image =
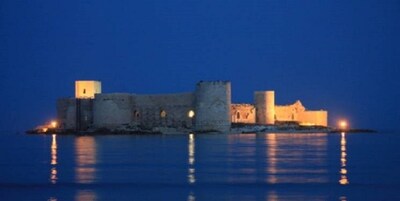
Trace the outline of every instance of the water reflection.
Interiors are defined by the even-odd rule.
[[[193,184],[196,182],[195,173],[195,169],[194,165],[195,161],[195,135],[191,133],[190,135],[189,133],[188,150],[188,180],[189,184]]]
[[[57,183],[58,178],[57,175],[57,146],[56,135],[54,134],[52,135],[51,152],[51,161],[50,178],[50,182],[53,184]]]
[[[276,175],[277,171],[276,157],[277,153],[277,145],[276,134],[272,133],[272,134],[267,135],[267,145],[268,143],[267,150],[268,165],[267,168],[267,182],[270,183],[277,183],[277,179]],[[273,199],[268,199],[271,200]]]
[[[75,196],[75,200],[78,201],[90,201],[97,200],[97,196],[95,192],[94,191],[86,190],[81,190],[77,191],[77,192]]]
[[[347,170],[346,165],[347,159],[346,161],[347,156],[346,147],[346,136],[344,132],[342,132],[341,135],[341,160],[340,158],[341,163],[340,178],[339,182],[341,185],[345,185],[349,184],[349,182],[347,176]]]
[[[188,196],[187,201],[195,201],[196,200],[195,196],[193,192],[190,192]]]
[[[96,146],[95,139],[92,137],[86,136],[84,137],[76,137],[75,140],[75,157],[76,155],[75,161],[76,159],[75,175],[76,181],[79,183],[90,183],[94,182],[96,170],[94,166],[97,162],[96,155]]]
[[[265,179],[267,183],[275,184],[278,183],[324,183],[328,182],[327,156],[327,134],[322,133],[318,134],[300,134],[271,133],[265,134],[266,158],[266,167],[265,171],[266,177]]]
[[[257,154],[262,153],[261,157],[265,158],[264,151],[259,152],[258,150],[264,146],[259,144],[258,143],[258,135],[254,133],[249,133],[245,134],[233,135],[228,135],[228,141],[229,145],[227,148],[227,155],[228,153],[227,162],[227,168],[220,172],[225,172],[228,176],[227,181],[234,183],[242,182],[246,183],[257,182],[258,177],[256,176],[259,174],[257,166],[260,161],[258,159],[260,156]]]

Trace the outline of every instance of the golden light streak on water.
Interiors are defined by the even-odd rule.
[[[188,181],[190,184],[194,184],[196,182],[195,171],[194,162],[195,164],[195,135],[191,133],[190,135],[189,133],[188,150],[188,166],[189,164],[188,172]]]
[[[84,137],[76,137],[75,140],[75,162],[76,160],[75,175],[76,181],[79,183],[93,183],[95,178],[96,168],[94,167],[97,162],[96,155],[96,143],[94,138],[92,137],[86,136]]]
[[[266,176],[265,181],[270,184],[283,183],[325,183],[329,180],[326,174],[328,171],[325,167],[326,162],[327,134],[321,133],[310,135],[306,133],[304,134],[282,133],[270,133],[265,134],[266,156],[266,162],[267,164],[265,170]],[[308,166],[312,165],[314,168],[310,169],[306,167],[294,169],[290,167],[299,164],[303,164],[306,159]],[[312,177],[308,177],[304,174],[310,174],[315,173]],[[314,150],[313,152],[308,151],[310,148]]]
[[[344,185],[350,184],[349,183],[349,181],[347,177],[348,172],[346,168],[346,162],[347,162],[346,158],[347,154],[346,149],[346,136],[344,132],[342,132],[341,135],[341,160],[340,158],[341,164],[340,177],[339,184]]]
[[[51,152],[51,165],[57,165],[57,145],[56,136],[54,133],[52,136]]]
[[[91,201],[99,199],[97,198],[97,194],[94,191],[84,190],[80,190],[76,193],[75,197],[75,201]]]
[[[56,135],[54,134],[52,135],[51,152],[51,160],[50,164],[52,165],[50,172],[50,181],[52,184],[56,184],[58,179],[57,174],[58,173],[57,170],[57,144]]]
[[[276,134],[274,133],[269,133],[271,134],[267,134],[267,143],[266,141],[267,147],[267,157],[268,163],[267,174],[268,172],[267,182],[272,184],[277,183],[277,179],[278,180],[276,175],[277,171],[277,166],[276,162],[277,154],[277,150],[278,146],[277,145]]]

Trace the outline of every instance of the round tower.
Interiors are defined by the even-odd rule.
[[[195,127],[196,131],[212,131],[227,132],[230,130],[231,122],[230,116],[231,98],[231,83],[227,81],[220,81],[206,82],[202,81],[196,84],[195,99]]]
[[[256,113],[256,123],[261,124],[271,124],[269,125],[275,124],[275,95],[274,91],[256,91],[254,97],[255,101]]]

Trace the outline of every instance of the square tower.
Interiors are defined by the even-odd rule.
[[[95,94],[101,93],[101,82],[99,81],[95,81],[90,80],[86,81],[75,81],[75,98],[80,99],[94,99]]]

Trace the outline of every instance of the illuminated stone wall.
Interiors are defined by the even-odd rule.
[[[248,104],[231,104],[231,122],[234,123],[245,123],[252,124],[256,123],[256,109],[254,105]]]
[[[101,82],[97,81],[76,81],[75,84],[75,98],[85,99],[90,98],[88,99],[92,99],[96,96],[94,95],[97,94],[101,93]]]
[[[287,122],[292,121],[297,122],[301,125],[310,126],[327,126],[327,120],[328,116],[327,111],[309,111],[304,107],[300,101],[296,101],[294,104],[288,105],[282,105],[284,106],[276,105],[275,108],[275,120],[281,122]]]
[[[57,103],[58,118],[62,129],[80,129],[84,130],[91,127],[96,128],[121,128],[129,126],[134,127],[138,126],[143,128],[150,129],[156,127],[162,127],[185,128],[198,131],[214,131],[229,132],[232,123],[267,124],[275,124],[275,121],[280,122],[297,122],[302,125],[314,125],[327,126],[327,121],[328,115],[326,111],[307,111],[300,101],[296,101],[294,104],[281,106],[275,104],[275,95],[274,91],[258,91],[254,93],[255,104],[231,104],[231,82],[223,81],[201,82],[197,83],[195,91],[191,93],[185,93],[154,95],[142,95],[122,93],[101,94],[101,86],[100,82],[92,81],[76,81],[76,98],[69,98],[59,99]]]
[[[256,123],[261,124],[268,124],[273,125],[275,122],[275,95],[274,91],[256,91],[254,94],[255,105],[256,109]]]
[[[122,93],[101,94],[101,87],[96,87],[96,82],[90,81],[76,81],[76,98],[60,99],[57,104],[58,117],[61,128],[68,129],[75,129],[79,126],[84,130],[89,127],[98,128],[107,128],[111,129],[132,126],[137,126],[149,129],[156,127],[188,128],[188,129],[205,131],[209,130],[220,131],[228,131],[231,125],[230,118],[230,110],[231,100],[230,83],[221,81],[211,82],[201,82],[197,84],[195,93],[186,93],[155,95],[141,95]],[[77,104],[80,99],[79,105],[82,110],[77,111]],[[95,97],[91,100],[92,95]]]
[[[190,116],[189,113],[196,114],[194,106],[194,93],[181,93],[179,94],[149,95],[134,95],[132,99],[132,104],[131,115],[133,124],[140,125],[148,128],[157,127],[191,128],[193,127],[194,120],[195,116]]]
[[[303,112],[306,110],[300,101],[296,101],[294,104],[290,105],[282,105],[284,106],[276,105],[275,108],[275,117],[276,121],[298,121],[298,114]]]
[[[310,126],[314,125],[319,126],[327,126],[328,118],[328,112],[326,111],[320,110],[322,111],[306,111],[302,113],[299,114],[299,121],[300,125]]]
[[[137,126],[150,129],[156,127],[191,128],[204,131],[208,130],[225,131],[230,129],[230,119],[229,115],[230,109],[230,87],[229,83],[221,82],[205,82],[198,85],[195,93],[166,94],[158,95],[115,94],[96,94],[94,102],[94,127],[99,128],[117,128],[124,125]]]

